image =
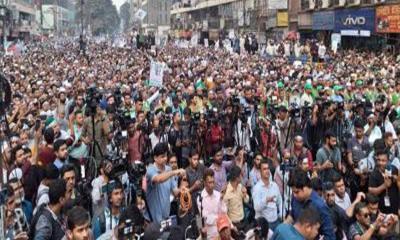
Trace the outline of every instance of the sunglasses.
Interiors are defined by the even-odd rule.
[[[369,213],[366,213],[362,216],[365,218],[369,218],[370,217]]]

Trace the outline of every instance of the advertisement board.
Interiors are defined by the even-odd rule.
[[[400,4],[396,4],[398,5],[393,5],[381,6],[376,8],[376,32],[381,33],[400,33]]]
[[[288,25],[288,13],[287,11],[279,12],[281,11],[277,12],[277,27],[287,27]]]
[[[335,15],[334,11],[323,11],[321,12],[314,12],[312,18],[312,29],[315,30],[333,30],[335,26]]]
[[[359,9],[346,9],[335,11],[334,22],[335,20],[335,29],[334,27],[335,32],[340,32],[344,31],[347,32],[351,32],[354,30],[355,33],[360,31],[367,32],[369,31],[370,33],[374,32],[375,26],[375,10],[372,8],[361,8]]]

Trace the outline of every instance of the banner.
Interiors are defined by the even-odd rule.
[[[287,27],[289,23],[288,18],[288,12],[284,11],[286,12],[277,12],[277,27]]]
[[[314,12],[312,18],[312,29],[315,30],[333,30],[335,25],[334,15],[335,15],[334,11],[324,11],[320,12]]]
[[[140,8],[137,12],[136,10],[135,17],[135,18],[139,19],[143,21],[143,19],[146,17],[147,13],[147,12],[141,9]]]
[[[376,8],[376,32],[381,33],[400,33],[400,4],[396,4],[398,5],[393,5],[381,6]]]
[[[268,9],[287,9],[288,7],[288,1],[278,0],[269,0],[268,3]]]
[[[368,31],[373,34],[375,26],[375,12],[374,8],[361,8],[359,9],[347,9],[335,11],[335,26],[334,31],[338,33],[343,31],[349,32],[353,32],[347,30],[353,30],[354,32],[363,31]]]
[[[159,62],[152,61],[151,63],[150,70],[150,74],[149,85],[152,86],[161,87],[163,84],[164,66],[164,64]]]
[[[191,46],[194,47],[198,45],[198,34],[196,33],[192,35],[191,40]]]

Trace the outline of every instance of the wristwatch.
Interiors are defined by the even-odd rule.
[[[370,228],[372,228],[375,232],[376,228],[374,224],[370,224]]]

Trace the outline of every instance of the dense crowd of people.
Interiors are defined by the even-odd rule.
[[[1,73],[9,80],[12,91],[12,101],[1,120],[2,196],[5,213],[4,219],[5,239],[67,240],[90,239],[198,239],[271,239],[275,240],[320,239],[399,239],[400,141],[400,57],[388,53],[351,50],[329,51],[322,42],[311,41],[275,43],[271,41],[264,47],[251,48],[255,38],[244,41],[248,48],[240,50],[240,42],[232,41],[232,52],[222,47],[179,47],[171,41],[162,48],[113,47],[106,42],[74,41],[32,43],[26,46],[26,53],[20,56],[4,56],[0,58]],[[150,78],[151,66],[154,61],[164,64],[162,86],[155,86]]]

